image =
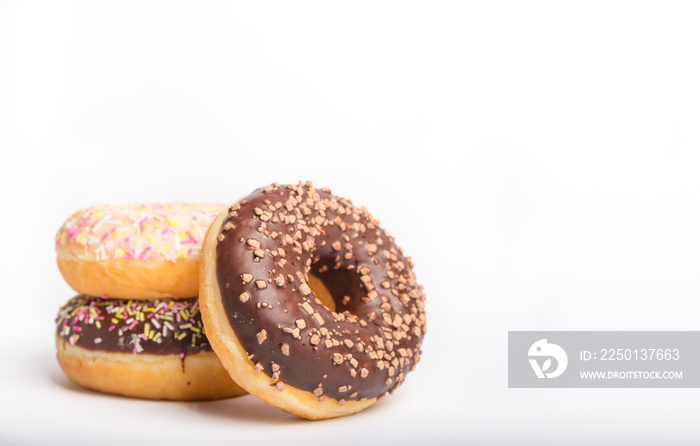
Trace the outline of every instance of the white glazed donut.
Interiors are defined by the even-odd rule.
[[[58,267],[67,283],[78,292],[86,295],[133,299],[178,298],[192,298],[198,296],[198,278],[199,258],[202,241],[211,222],[224,206],[220,204],[165,203],[161,204],[136,204],[115,206],[99,205],[80,210],[67,219],[56,235],[56,250]]]

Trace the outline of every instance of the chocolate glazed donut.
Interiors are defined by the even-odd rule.
[[[187,400],[210,400],[242,395],[247,393],[234,382],[213,351],[204,333],[197,300],[160,299],[156,300],[120,300],[80,295],[68,301],[58,312],[56,335],[57,359],[62,370],[69,379],[80,386],[102,392],[146,399]]]
[[[345,415],[361,410],[398,387],[420,359],[422,339],[426,331],[423,288],[416,281],[411,260],[394,244],[394,240],[365,209],[353,206],[351,201],[333,196],[328,189],[315,189],[308,183],[283,186],[275,184],[256,191],[220,214],[210,229],[204,244],[200,294],[204,322],[213,347],[232,376],[240,385],[269,403],[306,418],[326,418]],[[314,277],[320,279],[330,292],[335,303],[335,312],[323,305],[312,288]],[[226,356],[236,353],[236,341],[246,359],[235,366]],[[257,375],[266,375],[264,380],[249,380],[240,366],[245,363]],[[234,333],[235,342],[225,336]]]

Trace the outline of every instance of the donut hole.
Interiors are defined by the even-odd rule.
[[[336,304],[329,290],[320,278],[316,277],[315,275],[309,274],[309,279],[308,284],[312,291],[316,296],[322,303],[326,308],[333,312],[336,310]]]

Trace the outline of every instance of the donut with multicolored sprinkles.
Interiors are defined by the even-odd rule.
[[[203,237],[214,218],[225,205],[213,203],[204,204],[178,202],[172,203],[132,204],[124,205],[98,205],[79,210],[67,219],[56,234],[55,245],[59,270],[68,284],[79,293],[88,295],[115,298],[146,300],[160,298],[196,298],[198,293],[199,255]]]
[[[358,208],[349,200],[332,195],[329,189],[316,189],[309,182],[282,186],[275,184],[257,190],[220,213],[210,228],[203,243],[200,276],[200,302],[203,321],[213,348],[235,381],[252,394],[286,411],[308,419],[322,419],[347,415],[364,409],[401,385],[420,359],[422,340],[426,332],[425,295],[414,274],[412,262],[364,207]],[[330,292],[336,308],[324,305],[317,295],[319,279]]]
[[[241,395],[247,393],[233,381],[212,350],[204,332],[197,300],[128,300],[106,299],[79,295],[70,300],[60,309],[57,317],[56,342],[58,363],[67,377],[78,385],[103,392],[148,399],[193,400],[217,399]]]

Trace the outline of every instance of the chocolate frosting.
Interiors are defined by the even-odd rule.
[[[130,300],[108,299],[79,295],[67,302],[59,311],[57,319],[57,335],[72,344],[89,350],[111,352],[164,355],[184,355],[213,351],[205,335],[197,300],[186,300],[164,299],[140,301]]]
[[[350,200],[333,196],[328,189],[315,189],[308,183],[282,186],[276,184],[257,190],[240,202],[230,207],[228,215],[221,225],[216,255],[216,273],[223,306],[232,329],[258,370],[275,380],[315,394],[322,401],[328,396],[340,401],[378,397],[400,385],[419,360],[422,340],[426,330],[423,288],[416,283],[411,260],[394,244],[394,240],[365,209],[353,206]],[[323,306],[308,286],[309,274],[320,278],[330,291],[336,304],[336,313]]]

